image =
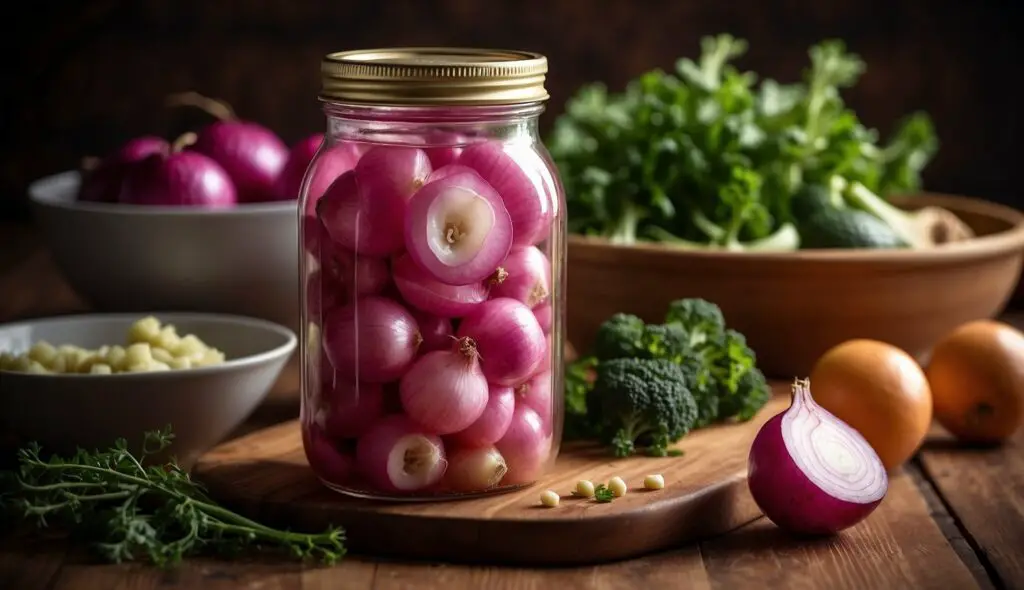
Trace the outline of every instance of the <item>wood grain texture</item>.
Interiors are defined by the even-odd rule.
[[[763,519],[732,534],[700,545],[709,577],[714,588],[766,588],[852,590],[901,588],[969,590],[979,588],[969,570],[959,559],[930,516],[926,505],[908,475],[902,472],[891,479],[888,495],[879,507],[867,520],[835,537],[813,541],[795,541]]]
[[[995,575],[997,588],[1024,589],[1024,430],[1019,432],[1001,448],[967,448],[958,444],[948,435],[942,434],[932,437],[926,442],[919,456],[922,467],[951,513],[965,530],[965,535],[978,551],[983,564]]]
[[[685,453],[684,457],[611,459],[605,450],[577,442],[563,448],[551,473],[531,487],[509,493],[454,502],[384,503],[348,498],[325,489],[310,470],[303,453],[298,421],[269,428],[219,446],[200,459],[194,470],[195,478],[206,485],[215,499],[254,518],[304,530],[319,530],[328,522],[345,528],[353,550],[370,554],[491,563],[561,564],[594,563],[636,556],[728,531],[761,516],[745,485],[747,451],[760,425],[789,405],[782,386],[777,397],[748,423],[712,427],[691,433],[678,444]],[[625,497],[603,504],[570,496],[580,478],[602,483],[615,476],[623,477],[631,491]],[[557,491],[563,498],[558,509],[541,508],[539,493],[547,488]],[[661,472],[667,486],[661,491],[642,490],[644,476]]]

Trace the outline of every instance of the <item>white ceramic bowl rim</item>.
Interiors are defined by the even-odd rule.
[[[29,197],[36,205],[117,215],[230,216],[240,216],[264,213],[297,213],[297,201],[281,201],[261,203],[241,203],[232,207],[215,209],[196,207],[140,205],[117,203],[83,202],[77,200],[76,196],[80,178],[79,172],[71,170],[44,177],[33,181],[28,188]]]
[[[161,322],[174,324],[191,321],[205,322],[222,328],[243,327],[262,330],[280,337],[285,341],[276,347],[254,354],[226,359],[222,364],[180,370],[107,374],[73,373],[32,373],[0,370],[0,374],[16,375],[20,378],[55,379],[76,379],[81,378],[131,380],[145,381],[156,378],[162,379],[199,376],[260,365],[279,357],[291,354],[296,348],[298,339],[293,331],[282,325],[262,319],[236,315],[192,312],[151,312],[147,313],[101,313],[73,314],[26,320],[0,324],[0,330],[59,324],[77,320],[99,320],[131,322],[150,315],[157,317]],[[57,347],[62,343],[50,343]]]

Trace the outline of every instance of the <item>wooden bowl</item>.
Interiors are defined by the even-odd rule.
[[[891,250],[807,250],[789,253],[743,253],[719,251],[685,251],[657,245],[616,246],[599,239],[571,236],[568,241],[567,329],[569,338],[579,351],[587,349],[600,323],[616,312],[633,313],[650,322],[662,322],[668,303],[678,298],[701,297],[719,304],[729,326],[743,333],[758,356],[758,364],[767,376],[786,379],[808,375],[815,361],[831,347],[851,338],[872,338],[892,343],[923,361],[939,338],[963,322],[995,316],[1005,307],[1017,284],[1024,255],[1024,214],[1004,206],[972,198],[935,194],[923,194],[893,200],[908,210],[937,205],[956,213],[978,236],[968,241],[943,245],[927,251]]]

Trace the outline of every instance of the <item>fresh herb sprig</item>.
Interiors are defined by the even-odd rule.
[[[159,567],[177,564],[183,557],[205,551],[216,553],[237,553],[246,549],[267,548],[285,549],[298,559],[316,559],[331,565],[345,555],[343,529],[332,527],[321,533],[307,534],[268,527],[222,507],[208,497],[203,487],[173,461],[162,464],[146,465],[147,459],[167,449],[174,436],[169,428],[146,433],[143,447],[137,457],[122,438],[107,450],[79,450],[69,458],[54,457],[46,460],[35,442],[18,451],[18,470],[5,474],[0,502],[8,516],[35,520],[40,527],[59,526],[84,539],[105,559],[117,563],[145,558]]]
[[[597,503],[608,503],[613,501],[615,497],[613,492],[604,484],[600,484],[594,487],[594,498]]]

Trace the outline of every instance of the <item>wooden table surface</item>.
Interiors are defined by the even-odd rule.
[[[687,588],[698,589],[809,589],[850,590],[1007,588],[1024,590],[1024,431],[1003,448],[983,451],[959,448],[937,429],[917,457],[893,477],[888,497],[868,520],[832,539],[799,542],[786,537],[764,518],[720,538],[635,560],[590,567],[562,569],[526,569],[409,563],[350,555],[334,568],[303,566],[262,557],[236,561],[192,558],[173,571],[162,571],[145,565],[109,565],[92,562],[83,550],[58,538],[6,536],[0,543],[0,590],[221,589],[433,589],[549,589]],[[0,224],[0,321],[79,311],[85,309],[64,283],[30,230]],[[258,411],[244,428],[249,429],[295,416],[295,405],[267,407]],[[1007,315],[1009,320],[1022,325],[1024,316]],[[586,543],[586,539],[566,539],[566,543]]]

